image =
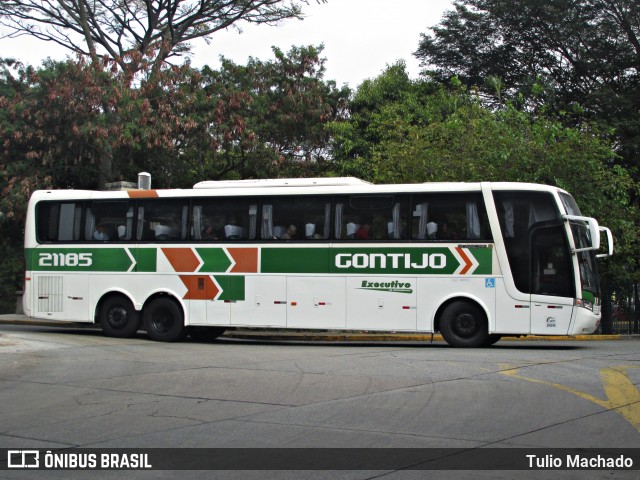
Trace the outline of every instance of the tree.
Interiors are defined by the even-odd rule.
[[[87,0],[59,0],[55,2],[35,0],[4,0],[0,5],[0,22],[9,32],[8,37],[30,36],[62,45],[82,57],[86,55],[95,66],[114,61],[130,83],[137,76],[143,76],[149,84],[161,83],[160,75],[170,57],[183,55],[190,52],[190,41],[200,37],[208,41],[214,33],[224,28],[235,27],[241,22],[275,24],[290,18],[301,18],[301,4],[308,0],[287,3],[283,0],[141,0],[125,2],[118,0],[91,1]],[[104,141],[102,149],[95,152],[98,168],[98,183],[100,187],[113,178],[113,153],[111,143]],[[103,97],[102,109],[107,125],[119,122],[113,114],[111,102],[108,97]]]
[[[288,18],[302,18],[300,3],[308,0],[287,3],[283,0],[140,0],[133,1],[109,0],[98,1],[76,0],[41,1],[37,0],[4,0],[0,4],[0,23],[9,31],[8,36],[14,38],[25,35],[56,43],[79,55],[86,55],[95,61],[103,56],[116,61],[123,71],[137,72],[144,67],[141,58],[153,51],[153,68],[157,70],[170,57],[185,54],[190,51],[189,41],[201,38],[209,41],[213,33],[231,27],[236,27],[239,22],[259,24],[276,24]]]
[[[250,57],[246,65],[239,65],[223,57],[220,71],[205,67],[202,71],[201,91],[205,98],[243,98],[245,102],[223,132],[213,131],[207,126],[213,124],[207,119],[214,110],[207,100],[198,107],[202,137],[206,139],[214,135],[219,139],[219,148],[190,148],[188,154],[193,165],[198,165],[199,178],[254,178],[284,176],[311,176],[320,174],[330,161],[330,136],[325,126],[344,115],[350,91],[347,87],[337,88],[334,81],[324,81],[324,60],[321,56],[323,47],[293,47],[286,53],[277,48],[273,48],[275,59],[264,61]],[[229,133],[241,126],[243,134],[236,137]]]
[[[329,126],[333,137],[333,152],[337,171],[342,175],[352,175],[376,182],[396,183],[411,181],[431,181],[440,178],[442,171],[435,178],[431,173],[434,160],[428,165],[417,166],[426,156],[422,139],[424,129],[429,125],[440,122],[456,112],[458,108],[472,101],[469,95],[452,95],[440,84],[436,82],[411,80],[406,71],[406,64],[401,61],[389,67],[377,77],[363,82],[353,96],[349,105],[348,121],[336,121]],[[407,169],[409,164],[416,166],[415,178]],[[382,155],[382,150],[388,147],[388,151]]]
[[[595,119],[603,127],[614,127],[619,141],[617,161],[627,166],[637,166],[640,152],[640,117],[636,114],[640,109],[640,4],[634,0],[497,0],[455,0],[455,10],[447,12],[440,24],[432,29],[432,33],[423,35],[416,54],[424,66],[436,79],[445,80],[455,75],[467,86],[476,86],[502,104],[505,95],[518,108],[537,109],[542,106],[545,115],[554,114],[568,124],[578,124],[585,118]]]

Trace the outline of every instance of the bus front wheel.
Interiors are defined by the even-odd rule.
[[[477,305],[473,303],[465,301],[456,301],[445,308],[442,314],[440,322],[440,330],[443,337],[448,344],[454,347],[478,347],[484,344],[489,338],[487,320],[483,310]]]
[[[141,323],[140,314],[134,308],[128,298],[120,295],[108,297],[100,307],[99,316],[99,322],[105,334],[112,337],[125,338],[132,337],[140,327]]]
[[[149,336],[156,341],[172,342],[184,339],[187,332],[184,323],[184,316],[181,308],[174,300],[167,298],[157,298],[144,308],[143,318],[144,328]]]
[[[502,335],[496,334],[489,334],[487,339],[483,342],[482,347],[488,347],[493,345],[499,341],[502,337]]]

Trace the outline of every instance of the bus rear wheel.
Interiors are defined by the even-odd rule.
[[[454,347],[480,347],[489,339],[487,320],[483,310],[476,304],[465,301],[457,301],[447,306],[443,312],[440,321],[440,330],[443,337],[448,344]]]
[[[144,328],[148,334],[153,340],[167,342],[172,342],[181,340],[185,338],[187,333],[184,323],[184,316],[181,308],[174,300],[167,298],[157,298],[144,308],[143,318]]]
[[[140,313],[136,311],[128,298],[120,295],[108,297],[100,307],[99,316],[99,322],[106,335],[119,338],[128,338],[133,336],[140,327],[141,323]]]

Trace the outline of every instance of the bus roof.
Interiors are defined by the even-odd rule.
[[[293,178],[271,179],[224,180],[220,181],[202,181],[195,184],[193,189],[212,189],[235,188],[258,188],[281,187],[306,187],[329,186],[343,186],[366,185],[372,185],[371,183],[354,177],[319,177],[317,178]]]
[[[506,190],[566,192],[560,188],[539,184],[512,182],[434,182],[403,184],[374,184],[352,177],[329,177],[323,178],[244,180],[220,181],[205,181],[197,183],[193,189],[164,189],[113,191],[57,190],[43,190],[35,192],[32,196],[33,200],[53,199],[57,200],[72,199],[91,199],[201,197],[284,195],[344,195],[389,194],[443,192],[462,192],[481,191],[483,185],[489,186],[493,190]]]

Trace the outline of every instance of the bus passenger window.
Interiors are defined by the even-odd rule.
[[[115,200],[94,200],[88,204],[85,212],[84,239],[90,241],[121,241],[130,240],[133,224],[133,206],[127,201]]]
[[[232,197],[216,198],[208,198],[198,199],[197,204],[192,206],[190,237],[191,239],[204,242],[221,241],[252,240],[256,238],[258,213],[258,207],[251,198],[236,198]]]
[[[413,200],[412,225],[412,238],[418,240],[450,241],[463,240],[482,240],[487,241],[491,240],[491,233],[482,195],[476,192],[460,193],[441,192],[414,196]]]
[[[188,204],[186,200],[182,199],[166,200],[160,199],[141,200],[138,215],[138,221],[142,228],[138,230],[142,237],[142,241],[178,241],[187,239],[188,221]]]
[[[364,241],[400,240],[403,236],[402,232],[406,230],[406,216],[409,210],[409,200],[407,195],[377,194],[379,195],[356,195],[337,199],[335,215],[336,230],[335,235],[336,239],[342,239]]]
[[[77,241],[81,239],[81,231],[82,203],[68,202],[39,202],[36,207],[36,224],[38,241],[43,242]]]
[[[285,196],[265,199],[262,210],[260,238],[266,240],[313,240],[329,238],[329,222],[331,210],[331,203],[324,197],[295,197],[295,199]]]

